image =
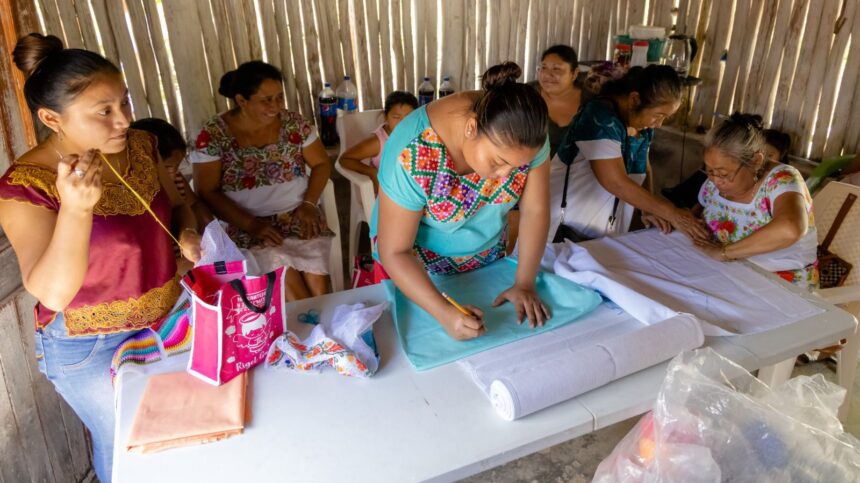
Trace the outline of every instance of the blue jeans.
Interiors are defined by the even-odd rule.
[[[114,394],[109,371],[113,354],[117,346],[137,331],[103,335],[70,337],[66,331],[62,314],[58,314],[57,318],[45,328],[35,331],[35,351],[39,369],[53,384],[56,390],[71,407],[90,431],[93,445],[93,463],[96,474],[102,483],[111,482],[115,415]]]

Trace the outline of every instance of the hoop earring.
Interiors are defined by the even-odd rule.
[[[58,141],[62,142],[64,138],[64,134],[61,128],[56,132]]]

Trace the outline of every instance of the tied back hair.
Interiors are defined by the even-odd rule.
[[[90,51],[79,49],[65,49],[61,40],[57,36],[31,33],[18,40],[12,54],[14,63],[25,76],[24,93],[28,106],[34,114],[39,108],[46,108],[60,113],[100,75],[119,75],[120,71],[115,65],[100,55]]]
[[[759,115],[736,112],[709,130],[705,138],[705,148],[715,148],[746,166],[751,166],[754,155],[764,151],[765,141],[762,119]]]
[[[608,81],[601,89],[601,96],[626,96],[635,91],[639,94],[640,104],[634,108],[634,112],[641,112],[642,110],[679,101],[682,93],[682,82],[676,71],[671,66],[651,64],[644,68],[637,66],[632,67],[619,79]]]
[[[220,78],[218,92],[223,96],[234,100],[240,94],[244,99],[248,99],[258,91],[261,84],[266,80],[282,81],[283,77],[282,73],[277,68],[270,64],[257,60],[242,63],[236,70],[229,71]]]
[[[510,147],[521,147],[538,148],[543,146],[546,141],[548,122],[548,110],[543,100],[535,89],[516,80],[523,74],[521,69],[515,62],[505,62],[489,68],[481,77],[482,93],[473,105],[472,109],[476,116],[478,134],[487,136],[494,141]]]

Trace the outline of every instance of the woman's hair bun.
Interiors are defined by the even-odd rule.
[[[493,66],[487,69],[481,77],[482,89],[486,91],[511,83],[515,83],[522,74],[522,69],[514,62],[507,61]]]
[[[218,93],[223,96],[232,99],[236,94],[235,82],[237,71],[233,70],[225,73],[221,78],[219,84]]]
[[[29,77],[44,60],[51,55],[62,51],[64,47],[62,41],[57,37],[53,35],[43,35],[39,33],[31,33],[18,40],[13,51],[13,60],[17,67],[24,73],[25,77]]]
[[[762,115],[737,112],[735,112],[728,118],[732,121],[746,127],[748,129],[755,129],[761,132],[764,128]]]

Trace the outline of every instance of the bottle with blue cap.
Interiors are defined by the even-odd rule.
[[[435,88],[431,82],[429,76],[425,76],[422,83],[419,87],[418,92],[418,96],[419,105],[424,105],[429,103],[433,101],[435,97]]]
[[[357,108],[357,104],[356,100],[357,96],[357,90],[354,84],[353,84],[349,75],[345,75],[342,83],[337,87],[337,108],[349,112],[355,111]]]

